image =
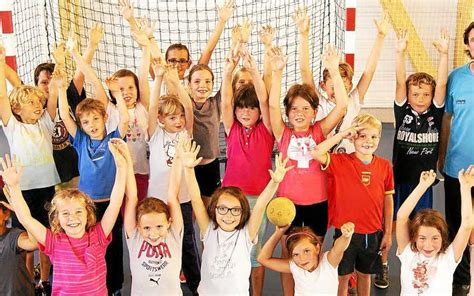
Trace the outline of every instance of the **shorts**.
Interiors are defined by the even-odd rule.
[[[48,216],[49,206],[51,201],[54,196],[55,192],[55,186],[49,186],[51,187],[41,188],[21,191],[31,213],[31,216],[40,222],[44,226],[48,228],[50,227]],[[12,220],[12,226],[22,229],[25,229],[18,220],[14,214]]]
[[[348,248],[344,253],[343,257],[338,267],[338,272],[339,276],[347,275],[353,272],[354,268],[359,272],[366,274],[373,274],[383,272],[381,256],[380,246],[383,236],[383,231],[379,231],[371,234],[358,234],[354,233]],[[334,239],[337,239],[341,234],[340,229],[335,229]]]
[[[199,165],[195,167],[195,173],[196,177],[200,190],[202,196],[210,197],[214,192],[218,188],[221,186],[220,171],[220,164],[217,158],[215,160],[207,164],[203,165]]]
[[[396,214],[403,203],[415,188],[416,188],[417,184],[403,183],[395,184],[395,194],[393,195],[394,203],[394,221],[396,221]],[[411,213],[409,218],[412,219],[418,211],[422,209],[427,208],[431,209],[433,205],[433,187],[430,186],[426,192],[422,196]]]
[[[259,228],[258,233],[258,239],[256,244],[252,247],[251,254],[251,267],[260,267],[261,265],[257,260],[257,256],[258,256],[262,248],[264,240],[264,236],[266,232],[267,224],[268,220],[267,218],[266,211],[264,211],[262,222]],[[259,196],[251,195],[246,195],[247,199],[249,203],[251,211],[252,211],[257,201],[258,197]]]
[[[318,236],[324,237],[326,233],[327,229],[328,219],[328,201],[323,202],[310,205],[295,205],[296,209],[296,215],[290,227],[287,231],[286,234],[294,227],[300,227],[305,226],[310,227],[313,231]]]

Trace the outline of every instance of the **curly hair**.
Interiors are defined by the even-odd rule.
[[[36,96],[40,98],[43,108],[47,101],[46,94],[40,89],[38,87],[25,85],[21,85],[13,89],[9,95],[9,100],[12,111],[17,120],[21,121],[20,116],[16,113],[19,113],[22,107],[23,106],[29,103],[30,96]]]

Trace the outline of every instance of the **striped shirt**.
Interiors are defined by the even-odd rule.
[[[64,233],[53,234],[49,228],[47,231],[45,245],[38,244],[41,251],[50,257],[52,265],[54,265],[52,295],[107,295],[106,280],[106,271],[105,254],[107,247],[111,240],[111,234],[106,238],[100,222],[93,227],[80,239],[69,237]]]

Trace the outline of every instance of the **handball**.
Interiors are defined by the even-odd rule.
[[[296,208],[292,201],[285,197],[277,197],[270,202],[267,207],[267,216],[269,221],[273,224],[280,227],[290,225],[295,217],[296,213]]]

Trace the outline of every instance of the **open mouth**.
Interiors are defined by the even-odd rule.
[[[75,228],[79,226],[81,224],[79,223],[71,223],[66,225],[70,228]]]

